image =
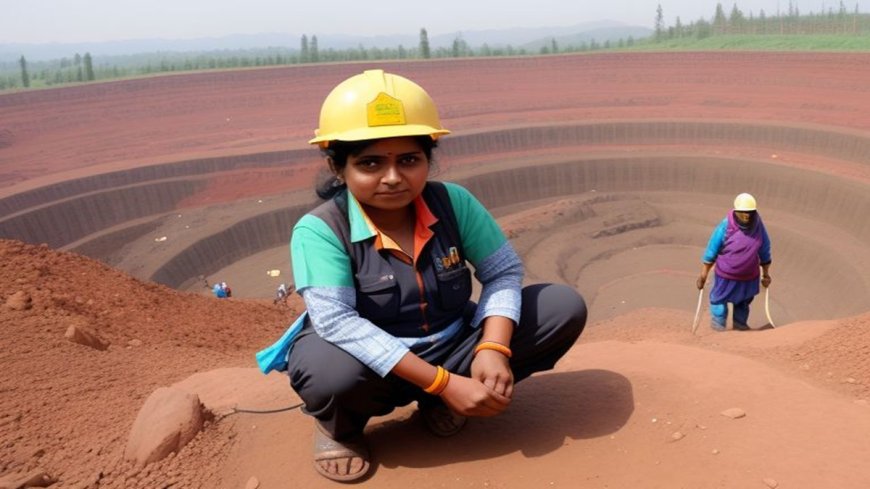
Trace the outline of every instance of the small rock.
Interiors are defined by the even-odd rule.
[[[93,348],[104,352],[109,346],[108,342],[100,338],[95,334],[79,326],[74,325],[70,325],[64,335],[69,341]]]
[[[731,408],[721,412],[720,414],[724,416],[728,417],[732,419],[738,419],[746,416],[745,411],[740,408]]]
[[[857,383],[856,379],[849,377],[851,378],[847,378],[842,382],[850,384],[855,384]]]
[[[143,342],[141,340],[137,339],[130,339],[127,344],[132,347],[137,347],[142,346]]]
[[[770,489],[774,489],[778,486],[778,482],[775,480],[771,478],[764,478],[763,481]]]
[[[676,441],[680,440],[686,436],[682,433],[678,431],[676,432],[674,432],[671,436],[672,440]]]
[[[0,478],[0,487],[17,489],[21,488],[38,487],[48,487],[58,481],[41,469],[35,469],[23,475],[11,475],[7,477]]]
[[[717,449],[713,449],[711,452],[712,454],[717,455],[721,452]]]
[[[253,476],[251,477],[250,477],[245,486],[245,489],[257,489],[259,486],[259,482],[257,478]]]
[[[32,298],[27,292],[23,291],[18,291],[7,298],[6,303],[6,307],[13,310],[21,311],[30,309],[32,306]]]

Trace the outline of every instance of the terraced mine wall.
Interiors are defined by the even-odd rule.
[[[489,161],[484,172],[459,179],[491,209],[516,208],[521,204],[594,192],[641,207],[656,195],[678,195],[683,211],[665,216],[654,208],[649,216],[588,238],[587,248],[605,247],[611,255],[627,245],[603,241],[611,234],[636,233],[632,247],[661,243],[700,247],[714,222],[693,207],[699,202],[706,206],[739,188],[763,196],[765,214],[778,213],[804,231],[781,228],[776,242],[777,256],[803,262],[785,276],[804,285],[793,301],[812,304],[821,318],[864,312],[870,292],[870,248],[859,244],[870,241],[870,190],[865,182],[807,168],[796,168],[765,159],[744,157],[726,150],[718,157],[696,150],[707,147],[782,151],[863,169],[870,163],[870,140],[860,134],[805,126],[726,122],[672,121],[614,121],[598,123],[550,125],[483,131],[444,139],[436,158],[458,169],[470,161]],[[65,182],[3,199],[0,235],[60,247],[78,242],[74,249],[111,263],[113,252],[157,226],[156,220],[177,209],[180,201],[205,190],[211,177],[236,170],[320,164],[315,150],[296,150],[186,161],[129,170]],[[240,217],[216,232],[191,238],[189,244],[170,256],[144,278],[179,288],[261,251],[286,246],[293,223],[315,204],[314,200]],[[606,256],[577,253],[578,239],[555,234],[553,240],[567,243],[564,249],[550,243],[562,266],[550,270],[541,265],[538,278],[569,283],[590,282],[588,276]],[[813,222],[834,229],[852,243],[852,256],[842,257],[830,242],[813,238]],[[695,237],[670,235],[669,220],[693,224]],[[629,146],[632,152],[616,151],[613,156],[584,157],[593,148],[598,152]],[[583,217],[564,226],[583,236]],[[813,317],[810,309],[796,313],[798,317]],[[658,148],[674,146],[672,155]],[[536,244],[523,250],[533,256]],[[505,165],[492,164],[504,156]]]
[[[248,168],[274,168],[312,163],[318,156],[312,149],[201,159],[144,167],[67,181],[0,199],[0,235],[33,243],[46,243],[53,247],[61,247],[122,222],[172,210],[180,200],[203,189],[203,179],[219,173]],[[854,134],[801,127],[761,125],[730,122],[669,122],[647,121],[531,127],[485,132],[446,139],[439,151],[443,159],[458,162],[474,156],[543,149],[552,151],[573,146],[656,145],[673,144],[714,145],[762,147],[840,159],[863,165],[870,164],[870,139]]]

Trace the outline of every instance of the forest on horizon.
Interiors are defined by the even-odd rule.
[[[597,39],[581,33],[571,36],[554,36],[518,46],[481,44],[472,46],[457,34],[450,46],[431,47],[426,29],[421,27],[417,45],[388,48],[358,46],[345,49],[321,49],[316,35],[301,35],[298,47],[276,46],[252,49],[187,52],[159,52],[109,56],[92,56],[89,52],[77,53],[58,59],[30,62],[22,55],[16,62],[0,62],[0,91],[40,88],[185,72],[355,61],[545,55],[635,50],[712,50],[716,49],[870,51],[870,14],[859,13],[857,5],[850,11],[842,0],[837,8],[831,7],[825,12],[800,13],[796,3],[790,0],[786,12],[770,16],[765,11],[744,13],[735,3],[727,13],[720,2],[709,20],[703,19],[685,23],[678,17],[672,25],[665,25],[663,7],[659,4],[655,13],[655,29],[646,36],[623,35],[617,29]]]

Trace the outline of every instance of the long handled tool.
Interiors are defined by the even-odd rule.
[[[765,293],[765,311],[767,319],[770,325],[774,328],[777,328],[772,320],[770,313],[769,302],[769,286],[765,288],[766,292]]]
[[[703,288],[699,290],[698,300],[694,319],[692,327],[692,334],[694,335],[699,324],[701,307],[703,299],[703,294],[704,290]]]

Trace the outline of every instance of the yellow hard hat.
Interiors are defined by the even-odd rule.
[[[735,198],[734,203],[734,210],[739,211],[757,211],[756,199],[750,194],[746,193],[741,193]]]
[[[380,70],[369,70],[345,80],[333,89],[323,103],[320,115],[319,128],[315,130],[315,137],[308,142],[326,148],[331,141],[357,141],[392,137],[429,135],[434,140],[450,132],[441,126],[436,106],[426,91],[415,83],[403,77]]]

